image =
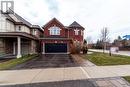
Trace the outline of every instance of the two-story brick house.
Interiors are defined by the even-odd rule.
[[[75,21],[70,25],[69,26],[65,26],[55,18],[53,18],[53,19],[43,26],[44,32],[43,37],[40,38],[42,47],[43,54],[48,53],[70,53],[71,45],[74,43],[72,42],[77,42],[82,44],[83,42],[83,36],[84,28],[79,24]]]
[[[31,54],[37,53],[40,48],[38,48],[39,40],[40,35],[43,33],[42,29],[37,25],[33,25],[14,12],[10,10],[11,11],[6,12],[0,11],[0,56],[5,55],[13,55],[17,57],[18,58],[20,58],[22,55]]]

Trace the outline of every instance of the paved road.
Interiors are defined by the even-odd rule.
[[[75,67],[79,65],[77,64],[76,64],[70,55],[62,54],[54,54],[56,55],[52,54],[45,54],[47,55],[42,55],[34,60],[32,60],[26,63],[20,65],[12,69],[33,69],[37,68],[35,69],[42,68],[54,68],[69,67]]]
[[[120,51],[118,52],[112,52],[112,54],[122,55],[129,56],[130,56],[130,51]],[[89,49],[89,51],[99,52],[103,52],[103,50],[99,49]],[[105,53],[109,53],[109,50],[105,50]]]

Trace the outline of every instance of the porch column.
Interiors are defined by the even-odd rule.
[[[42,48],[43,46],[42,53],[43,54],[45,54],[45,43],[43,41],[42,46],[43,44]]]
[[[21,56],[21,38],[19,37],[17,37],[17,58],[20,58]]]
[[[35,51],[36,45],[34,41],[32,39],[31,42],[31,47],[30,45],[31,49],[30,53],[31,52],[30,54],[33,54],[37,52]]]
[[[17,54],[16,53],[16,50],[15,45],[16,45],[14,41],[13,43],[13,55]]]
[[[70,43],[67,43],[67,54],[71,53],[70,52]]]

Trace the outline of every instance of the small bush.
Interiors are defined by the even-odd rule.
[[[81,51],[81,46],[82,48],[81,43],[76,42],[72,44],[71,47],[71,53],[74,54],[79,54]]]

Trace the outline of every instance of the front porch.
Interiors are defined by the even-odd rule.
[[[0,58],[19,58],[23,56],[23,55],[32,54],[36,54],[38,49],[37,48],[37,43],[38,41],[34,39],[29,38],[21,36],[17,35],[19,36],[11,36],[5,35],[7,36],[1,36],[0,39]]]

